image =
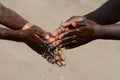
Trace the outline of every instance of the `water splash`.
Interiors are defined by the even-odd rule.
[[[49,69],[46,75],[44,80],[54,80],[53,75],[53,69],[51,65],[50,64]]]

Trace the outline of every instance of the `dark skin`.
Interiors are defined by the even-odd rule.
[[[51,40],[50,38],[51,43],[53,41],[55,44],[56,42],[56,45],[62,48],[70,49],[75,48],[82,45],[86,44],[94,40],[99,39],[115,40],[120,40],[120,35],[117,34],[120,34],[120,24],[106,25],[102,25],[98,24],[93,21],[92,21],[80,16],[79,17],[77,16],[75,17],[73,17],[69,20],[63,24],[61,25],[65,27],[63,29],[59,29],[55,32],[52,34],[57,37],[55,38],[57,39],[55,43],[52,38]],[[77,28],[76,27],[76,21],[86,21],[88,24],[88,26],[84,26]],[[71,29],[71,28],[67,26],[71,26],[72,24],[72,28],[73,27],[76,29]]]
[[[0,3],[0,24],[5,25],[3,26],[10,28],[8,29],[4,28],[0,28],[0,39],[9,40],[20,42],[24,42],[25,43],[31,48],[38,53],[41,54],[41,50],[45,48],[43,45],[46,43],[44,42],[48,42],[49,44],[48,39],[49,37],[53,37],[50,34],[39,27],[35,25],[28,27],[24,29],[23,28],[24,25],[28,23],[28,21],[23,18],[15,12],[12,10],[6,7]],[[61,67],[62,66],[66,65],[65,64],[65,59],[63,54],[61,50],[59,50],[55,55],[54,59],[56,64]]]
[[[115,23],[120,21],[120,14],[119,16],[120,12],[119,8],[120,10],[120,4],[119,6],[120,0],[109,0],[102,5],[102,6],[95,10],[83,16],[86,17],[88,19],[92,20],[99,24],[104,25],[115,24]]]
[[[52,41],[52,39],[50,40],[49,38],[50,42],[53,42],[54,43],[61,48],[71,49],[87,43],[93,40],[95,36],[94,37],[95,30],[93,29],[96,24],[96,23],[90,20],[85,19],[84,17],[82,18],[78,18],[78,16],[74,17],[73,17],[66,21],[67,22],[61,25],[66,27],[64,27],[63,26],[61,30],[61,28],[57,30],[52,34],[55,36],[56,36],[56,41]],[[88,25],[92,27],[81,26],[83,27],[76,28],[76,21],[82,21],[80,22],[85,21],[90,24]],[[66,26],[71,26],[69,27]]]
[[[79,16],[74,16],[69,19],[65,22],[61,24],[61,27],[56,30],[52,35],[56,37],[55,39],[51,38],[48,40],[52,43],[55,44],[60,47],[63,48],[70,49],[75,48],[79,46],[83,45],[97,39],[101,39],[114,40],[120,40],[120,24],[113,24],[115,23],[119,21],[120,21],[120,15],[119,15],[120,13],[119,8],[120,8],[119,4],[120,0],[110,0],[108,1],[99,8],[96,10],[90,13],[89,13],[83,17]],[[85,22],[89,25],[85,26],[76,27],[78,26],[76,26],[76,22],[79,22],[77,21],[81,22]],[[57,42],[54,42],[55,41]]]
[[[21,30],[23,26],[27,23],[29,22],[26,20],[14,11],[6,7],[2,4],[0,2],[0,24],[1,24],[11,29],[16,30]]]

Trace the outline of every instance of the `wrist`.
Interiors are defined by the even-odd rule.
[[[34,25],[30,23],[26,23],[22,28],[22,30],[25,30],[30,28]]]
[[[106,34],[104,27],[102,25],[98,25],[98,24],[94,27],[95,33],[94,38],[97,39],[103,39]]]
[[[22,39],[21,34],[19,34],[19,30],[13,30],[2,28],[0,28],[0,39],[9,40],[15,41],[22,42],[22,41],[23,37]]]
[[[0,28],[0,39],[4,39],[6,35],[7,29],[3,28]]]

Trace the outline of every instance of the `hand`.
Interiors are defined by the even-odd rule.
[[[34,26],[30,28],[25,30],[21,30],[20,33],[22,37],[21,37],[23,42],[24,42],[30,47],[38,53],[42,55],[43,55],[44,54],[44,55],[44,56],[48,61],[49,62],[54,63],[51,61],[54,61],[57,65],[61,67],[61,66],[65,66],[65,60],[64,55],[60,49],[56,51],[53,50],[55,50],[56,50],[54,46],[54,45],[51,44],[51,46],[49,46],[49,42],[46,40],[49,38],[50,34],[46,32],[39,27],[35,26]],[[49,55],[50,56],[55,55],[53,58],[53,59],[49,57],[48,56],[46,53],[45,55],[44,52],[45,51],[43,50],[48,51],[47,47],[49,47],[50,51],[52,51],[52,54]],[[53,54],[53,53],[57,53],[55,54]],[[54,49],[52,50],[53,47]]]
[[[83,45],[95,39],[96,29],[97,27],[95,26],[99,25],[94,22],[85,18],[86,17],[77,16],[73,16],[75,17],[72,17],[65,22],[61,24],[61,27],[59,28],[54,32],[53,33],[52,35],[56,37],[56,39],[54,39],[54,40],[50,38],[49,41],[54,44],[55,44],[61,48],[71,49],[77,47],[81,45]],[[76,25],[76,22],[83,22],[87,24],[83,24],[79,26],[77,25]]]

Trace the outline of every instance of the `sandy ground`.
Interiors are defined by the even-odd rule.
[[[66,56],[67,65],[66,67],[58,68],[57,66],[53,65],[50,64],[40,56],[23,43],[19,43],[10,41],[6,41],[0,40],[0,80],[120,80],[120,41],[106,41],[100,40],[94,41],[86,45],[70,50],[65,50],[64,52]],[[94,10],[104,3],[107,0],[1,0],[2,3],[8,7],[14,10],[26,19],[33,23],[34,24],[38,25],[47,31],[53,32],[59,25],[62,21],[64,21],[70,17],[74,15],[82,15],[86,14],[91,11]]]

